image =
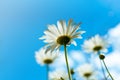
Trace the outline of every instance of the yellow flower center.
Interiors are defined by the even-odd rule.
[[[102,49],[102,47],[100,46],[96,46],[92,49],[95,51],[98,51]]]
[[[91,73],[86,73],[85,72],[84,77],[88,77],[87,78],[91,76]]]
[[[75,73],[73,69],[70,70],[70,71],[72,75]]]
[[[69,44],[71,38],[65,35],[58,37],[57,42],[57,43],[61,45],[65,45]]]
[[[60,79],[60,80],[64,80],[61,76]]]
[[[46,64],[50,64],[54,61],[50,59],[49,59],[45,59],[44,62]]]
[[[103,54],[100,54],[99,57],[102,61],[105,57]]]

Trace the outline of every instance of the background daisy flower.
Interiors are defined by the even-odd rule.
[[[84,78],[91,79],[95,76],[95,73],[93,69],[94,69],[91,64],[86,63],[84,64],[83,64],[77,68],[77,71],[79,75],[80,76]]]
[[[67,73],[65,71],[61,70],[56,70],[54,71],[49,73],[49,79],[52,80],[69,80],[68,77]]]
[[[38,64],[42,65],[46,64],[50,64],[54,62],[54,60],[58,57],[59,53],[58,51],[52,51],[54,52],[48,51],[46,53],[46,48],[41,48],[40,50],[35,52],[35,57]]]
[[[104,39],[98,35],[95,35],[95,36],[88,40],[86,40],[82,46],[85,51],[91,53],[89,52],[94,52],[95,53],[99,51],[103,52],[107,52],[107,49],[106,49],[108,45],[108,42]]]

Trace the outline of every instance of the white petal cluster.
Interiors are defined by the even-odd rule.
[[[76,45],[76,42],[72,39],[77,38],[82,38],[81,35],[82,34],[86,31],[78,31],[80,24],[75,25],[74,23],[73,25],[73,20],[70,19],[68,22],[68,26],[64,20],[62,20],[57,22],[57,26],[55,25],[56,24],[48,25],[48,30],[44,31],[44,34],[46,34],[38,39],[44,39],[44,42],[47,43],[47,46],[50,46],[51,50],[56,49],[57,49],[62,45],[58,42],[58,38],[60,38],[62,36],[66,36],[70,39],[68,41],[70,42],[68,44],[72,43],[72,44]]]
[[[67,73],[65,71],[61,70],[56,70],[54,71],[49,73],[49,79],[52,80],[69,80],[68,77]]]
[[[38,64],[42,65],[47,64],[45,61],[49,60],[47,61],[51,61],[51,63],[59,56],[59,51],[52,51],[54,52],[48,51],[46,53],[46,48],[41,48],[40,50],[35,52],[35,57]],[[49,62],[49,63],[50,63],[50,62]]]
[[[106,46],[107,47],[108,46],[108,42],[104,39],[98,35],[95,35],[95,36],[88,40],[86,40],[82,46],[86,52],[90,53],[93,52],[95,53],[99,51],[103,52],[107,52]]]

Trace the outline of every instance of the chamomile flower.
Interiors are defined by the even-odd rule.
[[[104,39],[98,35],[96,35],[90,39],[85,41],[82,47],[83,47],[86,52],[92,52],[97,53],[99,51],[103,52],[107,52],[107,49],[106,49],[108,45],[108,42]]]
[[[52,51],[54,52],[48,51],[46,53],[46,48],[41,48],[40,50],[35,52],[35,57],[38,64],[42,65],[46,64],[50,64],[54,62],[54,60],[58,57],[59,53],[58,51]]]
[[[85,78],[89,78],[89,79],[93,77],[94,72],[93,68],[91,64],[86,64],[88,63],[84,64],[77,68],[78,73],[81,77]]]
[[[78,38],[82,38],[81,35],[82,34],[86,31],[83,31],[79,30],[80,26],[80,24],[73,24],[73,20],[70,19],[68,22],[68,24],[65,24],[67,23],[63,20],[57,22],[57,27],[55,24],[49,25],[48,26],[48,30],[44,31],[44,33],[45,35],[38,39],[43,39],[45,43],[47,43],[46,47],[47,46],[49,46],[49,48],[50,50],[59,49],[61,45],[67,45],[72,44],[76,45],[76,42],[72,39]]]
[[[56,70],[54,71],[49,73],[49,80],[69,80],[68,77],[67,73],[65,71],[61,70]]]

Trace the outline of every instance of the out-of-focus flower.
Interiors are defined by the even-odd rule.
[[[53,24],[52,25],[48,25],[48,30],[44,31],[44,33],[45,35],[38,39],[44,39],[44,42],[48,44],[45,46],[49,47],[48,50],[51,49],[49,50],[59,49],[61,45],[68,45],[72,43],[72,44],[76,45],[76,42],[72,39],[78,38],[82,38],[81,35],[82,34],[86,31],[78,31],[80,24],[73,24],[73,20],[71,18],[68,22],[68,26],[64,20],[62,20],[57,22],[57,26]]]
[[[69,80],[68,77],[67,73],[65,71],[61,70],[55,70],[57,71],[50,72],[49,75],[49,79],[52,80]]]
[[[108,46],[108,42],[104,39],[98,35],[95,35],[95,36],[88,40],[86,40],[82,46],[86,52],[94,52],[95,53],[99,51],[103,52],[107,52],[106,46],[107,47]]]
[[[40,50],[35,52],[35,57],[38,64],[42,65],[46,64],[50,64],[53,63],[54,60],[58,57],[59,53],[59,51],[56,51],[56,50],[52,52],[51,51],[47,51],[46,53],[46,48],[41,48]]]
[[[85,78],[94,80],[93,79],[94,77],[92,76],[96,76],[93,74],[95,74],[94,70],[92,69],[94,69],[91,64],[86,64],[88,63],[84,64],[78,67],[77,70],[78,74],[82,77]]]

